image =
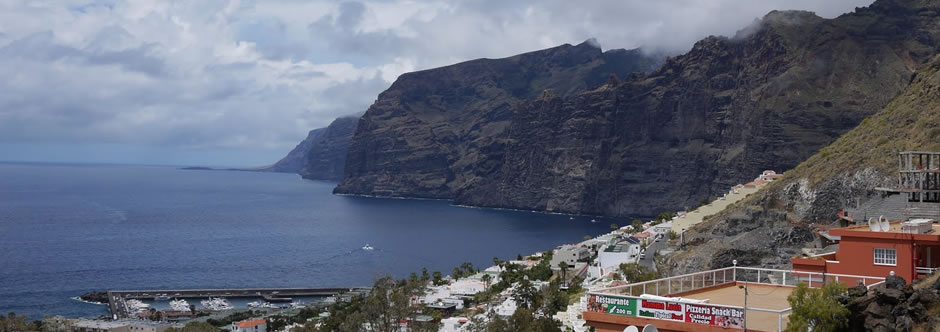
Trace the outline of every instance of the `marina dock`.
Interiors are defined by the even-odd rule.
[[[179,289],[157,290],[115,290],[107,292],[109,312],[118,319],[133,318],[134,313],[128,308],[125,301],[132,299],[142,300],[147,299],[152,299],[162,296],[181,299],[220,297],[224,298],[247,297],[275,298],[306,297],[314,296],[319,297],[337,296],[348,293],[359,294],[369,292],[369,288],[362,287],[358,288],[260,288],[238,289]]]

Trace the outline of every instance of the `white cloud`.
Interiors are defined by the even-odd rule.
[[[515,1],[372,0],[353,2],[286,0],[123,1],[119,0],[0,0],[0,99],[0,143],[41,142],[45,143],[136,144],[186,148],[270,149],[287,151],[313,127],[324,126],[337,116],[364,111],[380,92],[402,73],[483,57],[501,57],[595,37],[606,48],[650,47],[678,51],[688,49],[694,41],[710,34],[729,35],[772,9],[809,9],[830,17],[867,4],[870,0],[810,1],[683,0],[653,1],[644,0],[573,2],[566,0]]]

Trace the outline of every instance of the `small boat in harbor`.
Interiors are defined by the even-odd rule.
[[[368,250],[366,251],[374,250],[374,248],[368,244],[367,244],[361,248],[363,249],[361,250]]]
[[[209,299],[201,301],[202,306],[207,309],[215,311],[227,310],[234,309],[229,302],[223,298],[209,298]]]
[[[188,311],[190,310],[190,306],[188,302],[186,300],[182,299],[176,299],[169,302],[171,309],[177,311]]]

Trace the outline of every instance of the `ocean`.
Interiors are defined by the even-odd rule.
[[[343,287],[368,286],[386,274],[402,279],[424,267],[447,275],[456,265],[468,261],[479,267],[491,266],[493,256],[506,260],[580,240],[586,235],[594,236],[608,231],[611,223],[628,221],[593,217],[457,207],[447,201],[387,199],[331,195],[335,183],[303,180],[295,174],[227,171],[182,170],[172,167],[143,166],[0,163],[0,313],[15,312],[34,319],[57,314],[72,317],[95,317],[108,314],[105,306],[84,303],[71,299],[92,290],[123,289],[231,288],[266,287]],[[376,250],[360,249],[368,243]]]

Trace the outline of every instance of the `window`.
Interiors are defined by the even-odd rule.
[[[896,266],[897,264],[896,249],[874,248],[874,265],[887,265]]]

